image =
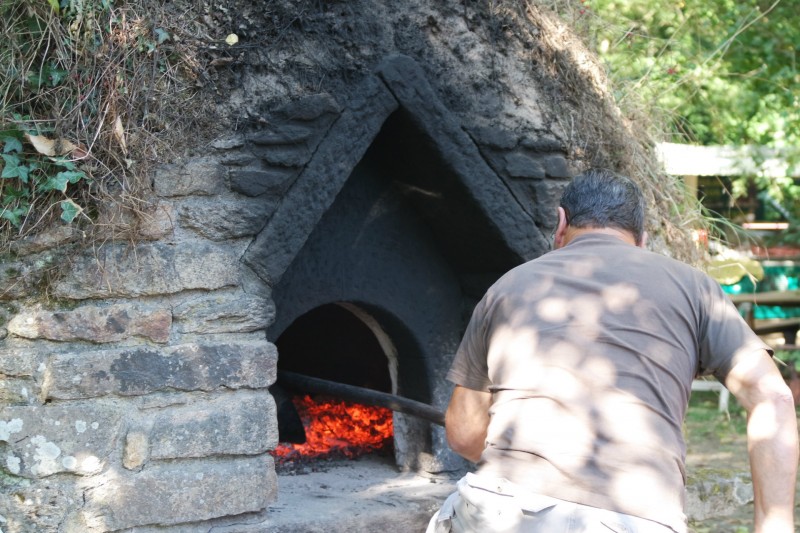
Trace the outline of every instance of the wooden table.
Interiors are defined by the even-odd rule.
[[[784,335],[785,344],[781,346],[785,349],[800,349],[796,342],[797,331],[800,326],[800,317],[787,319],[763,320],[756,321],[754,317],[754,310],[757,305],[763,305],[787,307],[800,307],[800,291],[795,290],[791,291],[773,291],[758,293],[745,293],[728,295],[743,315],[754,332],[760,335],[779,332]],[[719,410],[724,412],[728,410],[729,392],[723,385],[715,380],[694,380],[691,387],[693,391],[706,391],[711,390],[719,393]]]
[[[800,290],[792,290],[790,291],[772,291],[757,293],[745,293],[728,295],[743,315],[750,326],[757,334],[764,334],[776,332],[783,332],[787,345],[795,345],[797,331],[800,326],[800,317],[795,318],[755,321],[754,314],[756,305],[788,307],[800,307]]]
[[[747,293],[733,294],[729,295],[731,299],[737,306],[747,303],[758,305],[765,305],[787,307],[795,307],[800,306],[800,290],[792,290],[790,291],[772,291],[757,293]]]

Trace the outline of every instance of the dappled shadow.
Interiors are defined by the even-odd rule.
[[[731,318],[742,320],[717,285],[680,263],[621,243],[608,255],[609,236],[594,236],[577,252],[571,245],[511,271],[481,304],[488,317],[483,338],[488,348],[488,371],[493,399],[487,444],[477,472],[508,479],[534,492],[673,524],[684,519],[676,512],[684,508],[685,448],[682,426],[693,378],[699,373],[715,371],[722,364],[704,355],[709,342],[706,330],[728,337],[725,346],[743,346],[748,339],[724,324]],[[594,255],[591,247],[601,245],[606,253]]]

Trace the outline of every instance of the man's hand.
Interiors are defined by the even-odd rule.
[[[473,462],[478,461],[484,448],[489,420],[489,407],[491,403],[491,393],[473,390],[457,385],[454,390],[446,414],[446,434],[449,445],[456,453]]]
[[[748,413],[747,431],[748,445],[755,496],[755,533],[793,533],[794,503],[798,458],[797,420],[792,394],[769,355],[764,350],[738,363],[728,373],[725,384]]]

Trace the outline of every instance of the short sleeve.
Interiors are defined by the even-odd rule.
[[[741,316],[733,303],[717,283],[709,278],[706,283],[707,293],[707,314],[705,327],[701,334],[699,375],[706,375],[713,374],[718,380],[723,381],[732,367],[736,365],[739,361],[761,350],[767,350],[772,356],[773,350],[756,335]]]
[[[488,376],[486,331],[488,318],[486,314],[488,294],[476,306],[446,378],[455,384],[477,391],[488,391],[491,383]]]

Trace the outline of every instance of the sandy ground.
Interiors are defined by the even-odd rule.
[[[312,472],[310,466],[288,474],[278,474],[278,500],[270,507],[269,532],[284,533],[351,533],[362,532],[407,533],[424,531],[430,517],[454,489],[456,480],[445,477],[428,477],[406,472],[399,472],[390,457],[369,456],[354,460],[341,460],[322,463],[314,467],[317,471]]]
[[[687,440],[687,474],[691,477],[694,470],[706,468],[749,474],[749,462],[746,445],[746,436],[740,431],[719,430],[712,432],[694,433],[690,430]],[[753,529],[753,503],[750,503],[733,508],[731,514],[697,522],[690,522],[690,532],[695,533],[751,533]],[[795,532],[800,533],[800,480],[796,484],[795,509]]]
[[[444,477],[429,477],[407,472],[398,472],[390,457],[368,456],[355,460],[340,460],[324,462],[278,475],[279,493],[277,501],[270,508],[268,531],[284,533],[359,533],[422,533],[431,515],[438,509],[443,501],[455,488],[456,479]],[[691,533],[748,533],[752,519],[752,503],[735,510],[732,515],[690,523]],[[746,457],[726,449],[699,449],[688,457],[689,473],[694,468],[724,468],[734,470],[747,469]]]

